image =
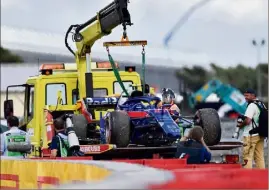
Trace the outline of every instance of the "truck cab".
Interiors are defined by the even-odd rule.
[[[14,113],[14,109],[16,109],[16,105],[13,106],[13,101],[8,98],[10,88],[21,88],[23,87],[25,95],[24,104],[24,113],[23,120],[20,127],[24,130],[27,131],[30,136],[33,147],[33,152],[34,156],[40,156],[40,151],[42,147],[47,147],[48,142],[46,137],[48,128],[45,124],[47,121],[45,114],[45,109],[52,113],[52,118],[56,118],[65,113],[76,113],[78,109],[77,101],[83,97],[79,97],[78,82],[78,75],[76,65],[75,63],[61,63],[59,64],[42,64],[40,67],[40,75],[29,77],[25,84],[8,86],[6,93],[6,100],[4,104],[5,119],[10,114]],[[122,90],[119,83],[115,77],[109,62],[91,62],[91,65],[93,77],[93,97],[104,97],[115,94],[120,94]],[[135,71],[135,67],[125,67],[125,70],[119,72],[126,89],[133,87],[130,85],[140,85],[141,83],[140,75]],[[99,120],[100,111],[95,111],[95,119]]]

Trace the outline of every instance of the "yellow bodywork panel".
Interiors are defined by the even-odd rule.
[[[76,57],[78,73],[77,74],[78,80],[79,78],[78,82],[78,86],[80,93],[80,97],[86,97],[86,87],[85,89],[86,83],[85,75],[86,71],[86,57],[80,57],[77,55]]]
[[[76,42],[77,52],[81,52],[81,55],[78,56],[85,54],[85,45],[92,47],[95,42],[96,41],[102,37],[104,36],[101,29],[100,22],[98,21],[96,21],[93,23],[84,30],[81,32],[80,32],[83,37],[82,42]]]

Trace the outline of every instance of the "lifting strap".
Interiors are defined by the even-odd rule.
[[[107,46],[107,49],[109,60],[111,64],[114,74],[122,89],[126,95],[127,96],[129,97],[129,95],[125,87],[126,86],[124,86],[119,73],[117,69],[116,65],[110,53],[109,54],[109,49]]]
[[[142,85],[143,95],[145,92],[145,52],[144,45],[142,45],[143,49],[142,47]]]
[[[147,41],[129,41],[128,36],[126,35],[122,37],[121,41],[108,42],[104,42],[103,45],[106,49],[108,53],[109,60],[111,64],[114,74],[122,89],[127,96],[129,96],[129,95],[122,81],[119,73],[117,69],[114,61],[109,51],[109,47],[114,46],[137,46],[142,45],[142,85],[143,93],[144,95],[145,87],[145,50],[144,48],[146,44],[147,46]]]

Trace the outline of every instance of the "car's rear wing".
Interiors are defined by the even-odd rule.
[[[83,101],[84,101],[87,108],[90,109],[104,109],[102,110],[109,109],[115,109],[117,105],[118,99],[117,97],[95,97],[93,98],[84,98]]]

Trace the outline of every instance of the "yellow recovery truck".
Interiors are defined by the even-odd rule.
[[[138,158],[155,157],[156,154],[161,155],[173,156],[176,150],[176,146],[158,147],[133,147],[115,148],[114,143],[111,137],[109,129],[105,135],[98,128],[103,119],[99,120],[103,113],[110,109],[114,109],[117,102],[115,95],[111,97],[105,97],[123,92],[128,96],[128,87],[136,89],[144,94],[150,94],[150,87],[145,84],[145,55],[144,46],[147,45],[147,41],[129,41],[126,32],[126,25],[132,25],[129,13],[127,7],[128,0],[115,0],[97,13],[97,15],[85,23],[80,25],[71,25],[66,34],[65,40],[65,44],[69,51],[75,56],[76,64],[69,64],[65,63],[55,64],[43,64],[40,69],[41,75],[30,77],[25,84],[8,86],[6,93],[6,99],[4,103],[4,114],[5,118],[14,113],[13,101],[9,99],[9,88],[25,87],[24,120],[24,125],[20,126],[24,130],[31,136],[32,150],[32,155],[37,157],[50,155],[48,145],[54,135],[53,120],[67,114],[72,114],[72,129],[77,135],[79,142],[77,147],[86,154],[91,155],[95,155],[95,159],[128,158]],[[134,67],[128,67],[123,71],[118,71],[117,66],[114,61],[109,52],[109,46],[138,46],[142,46],[142,77],[136,72]],[[112,32],[112,30],[120,24],[123,24],[123,34],[122,41],[114,42],[105,42],[104,45],[107,49],[110,64],[105,62],[101,63],[95,63],[91,61],[89,56],[95,41]],[[73,39],[76,43],[77,51],[75,52],[71,49],[67,42],[69,32],[73,34]],[[113,131],[119,140],[121,137],[121,131]],[[99,97],[105,101],[98,101],[97,106],[93,100]],[[215,149],[223,149],[223,145],[212,147]],[[241,145],[228,145],[229,149],[234,148]],[[101,141],[103,137],[106,141]]]
[[[31,137],[31,142],[33,146],[32,150],[33,156],[44,156],[48,149],[48,144],[54,134],[52,126],[52,120],[66,113],[74,113],[78,115],[78,123],[82,117],[93,116],[90,120],[99,120],[99,111],[94,110],[90,113],[82,114],[83,110],[83,103],[82,99],[86,97],[104,97],[115,94],[119,94],[123,91],[121,85],[116,78],[109,62],[91,62],[89,55],[96,40],[110,34],[114,28],[121,24],[124,26],[123,43],[127,45],[126,25],[131,25],[130,15],[127,8],[127,0],[115,0],[103,9],[98,12],[97,15],[85,23],[80,25],[71,25],[66,34],[65,42],[66,46],[75,57],[76,63],[43,64],[40,68],[40,75],[29,77],[25,84],[7,86],[6,99],[4,103],[4,113],[6,118],[13,113],[13,109],[17,109],[13,105],[13,101],[9,99],[9,88],[24,87],[25,91],[24,114],[22,129],[28,132]],[[125,70],[118,72],[126,90],[130,85],[141,86],[141,82],[140,75],[135,71],[135,67],[125,67]],[[75,52],[70,48],[67,42],[68,34],[75,28],[73,39],[76,43],[77,51]],[[97,147],[86,146],[85,149],[89,152],[101,152],[112,148],[111,144],[101,147]],[[80,136],[84,136],[83,131],[75,130]],[[85,142],[81,144],[98,144],[98,142]],[[113,109],[113,106],[107,108]],[[93,128],[95,134],[96,128]]]

